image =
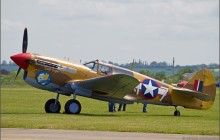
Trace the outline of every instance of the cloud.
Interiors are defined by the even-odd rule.
[[[70,23],[73,22],[77,22],[77,24],[86,22],[98,26],[127,28],[134,29],[141,28],[147,33],[152,34],[153,32],[158,33],[162,31],[167,32],[167,30],[178,33],[185,31],[193,30],[194,26],[201,24],[211,15],[216,15],[218,8],[215,1],[203,1],[199,0],[189,1],[184,1],[166,0],[168,1],[152,0],[127,1],[119,0],[120,1],[114,0],[111,1],[107,0],[92,0],[64,0],[66,1],[58,0],[39,0],[39,4],[43,9],[43,14],[48,18],[52,18],[56,20],[62,20]],[[216,16],[211,19],[218,19],[218,16]]]
[[[109,1],[101,1],[77,0],[73,1],[71,0],[67,0],[63,1],[59,0],[52,1],[54,0],[39,0],[39,5],[43,6],[43,8],[51,18],[52,17],[56,18],[55,17],[50,15],[54,15],[54,11],[58,17],[64,19],[71,19],[75,20],[88,18],[90,19],[95,17],[98,18],[102,17],[102,18],[106,17],[119,15],[122,11],[123,13],[123,5],[120,5],[116,3]]]
[[[192,51],[187,51],[187,56],[194,56],[193,51],[201,50],[200,54],[206,53],[215,60],[217,54],[213,54],[218,47],[219,13],[218,0],[183,0],[179,1],[173,0],[87,0],[35,0],[31,1],[21,0],[13,2],[9,0],[3,0],[2,19],[3,36],[10,38],[8,42],[5,41],[5,47],[9,44],[14,31],[5,33],[4,30],[23,28],[27,25],[30,32],[30,37],[33,47],[31,49],[38,53],[48,51],[49,47],[57,49],[47,53],[55,57],[72,56],[76,58],[90,59],[88,57],[102,58],[108,61],[112,58],[119,62],[126,62],[131,56],[150,59],[163,59],[164,56],[172,56],[174,51],[179,57],[184,53],[177,52],[182,48],[186,47]],[[82,55],[82,47],[87,50],[87,55]],[[64,48],[71,51],[62,51]],[[160,56],[157,55],[158,51],[161,52]],[[20,30],[17,34],[22,34]],[[12,46],[16,46],[11,42]],[[18,38],[17,35],[13,37]],[[185,57],[182,55],[181,59]],[[124,52],[122,56],[121,52]],[[59,53],[53,52],[58,51]],[[188,61],[184,59],[183,61]]]
[[[186,14],[184,15],[192,17],[205,16],[210,16],[213,12],[214,10],[216,13],[216,9],[218,9],[218,4],[216,3],[217,1],[198,0],[193,0],[195,1],[173,1],[172,4],[174,8],[174,10],[178,12],[178,14]]]
[[[7,30],[12,30],[19,29],[19,30],[24,28],[25,26],[25,24],[20,21],[15,21],[7,19],[2,19],[1,22],[1,26],[2,30],[9,31]]]

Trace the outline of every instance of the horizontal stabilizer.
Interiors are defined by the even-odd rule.
[[[199,99],[203,101],[207,101],[214,100],[213,97],[210,96],[210,95],[202,93],[203,92],[199,92],[188,89],[183,88],[179,89],[177,88],[175,88],[173,89],[175,94],[179,94],[184,95],[190,97]]]

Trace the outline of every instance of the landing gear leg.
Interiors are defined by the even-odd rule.
[[[55,104],[54,104],[56,107],[57,103],[59,103],[59,94],[58,92],[55,100]]]
[[[76,93],[73,94],[73,99],[76,100]]]
[[[177,106],[175,106],[174,116],[180,116],[180,112],[181,111],[177,110]]]
[[[68,114],[79,114],[81,111],[81,106],[80,102],[76,100],[76,94],[74,92],[73,96],[73,99],[70,99],[70,100],[66,102],[65,107],[65,112]]]
[[[59,100],[59,94],[58,92],[56,99],[49,99],[45,104],[45,111],[48,113],[59,113],[61,108],[61,106]]]

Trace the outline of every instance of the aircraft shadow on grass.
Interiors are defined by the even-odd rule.
[[[122,114],[124,115],[120,114],[113,114],[115,113],[110,114],[106,113],[107,114],[99,114],[83,113],[79,114],[79,116],[85,116],[98,117],[96,116],[101,117],[118,117],[133,116],[137,116],[137,111],[136,113],[134,112],[129,112],[127,113]],[[45,115],[45,113],[43,112],[30,113],[24,112],[7,112],[5,113],[1,113],[2,115],[4,114],[11,115],[16,114],[20,115],[25,114],[33,115],[40,114]],[[148,116],[160,117],[162,116],[167,117],[174,116],[172,115],[156,114],[145,114],[145,112],[142,116],[141,114],[140,117],[145,117],[147,118]],[[194,118],[201,117],[205,117],[201,115],[181,115],[181,118],[190,117],[188,118],[192,117],[196,117]],[[64,112],[62,113],[56,113],[56,115],[69,115],[69,114]]]

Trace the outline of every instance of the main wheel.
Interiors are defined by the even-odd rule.
[[[177,110],[174,112],[174,116],[180,116],[180,112],[181,111]]]
[[[65,112],[68,114],[79,114],[81,111],[81,106],[80,102],[74,99],[70,99],[72,100],[67,101],[65,105]]]
[[[45,104],[45,111],[48,113],[59,113],[61,108],[60,102],[58,100],[55,105],[55,99],[49,99]]]

